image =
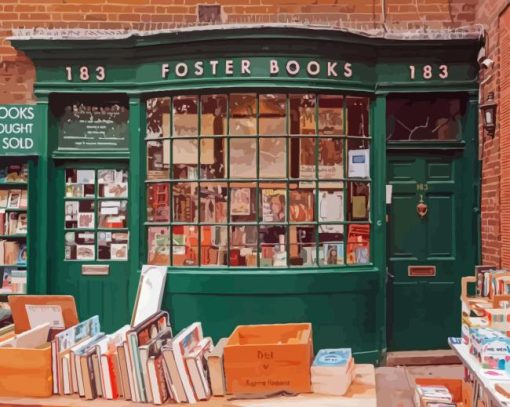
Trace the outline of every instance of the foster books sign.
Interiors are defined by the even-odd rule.
[[[4,155],[33,155],[38,153],[38,143],[41,136],[39,131],[37,109],[35,105],[0,105],[0,156]]]

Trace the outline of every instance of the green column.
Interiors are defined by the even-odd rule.
[[[143,175],[144,171],[143,151],[144,145],[141,129],[141,116],[143,111],[139,95],[130,95],[129,104],[129,148],[130,152],[129,171],[129,196],[128,207],[129,211],[128,226],[130,233],[130,252],[129,257],[130,259],[129,300],[131,310],[134,303],[139,276],[138,271],[143,260],[140,258],[142,244],[141,239],[144,235],[144,231],[143,224],[139,224],[142,217],[142,210],[145,210],[145,191]]]
[[[39,149],[39,158],[36,167],[36,177],[30,176],[30,181],[36,180],[35,186],[29,185],[30,190],[35,187],[36,193],[30,193],[30,200],[29,205],[31,224],[31,236],[27,236],[30,242],[29,264],[32,266],[28,269],[29,293],[38,294],[44,294],[48,293],[48,254],[50,250],[49,244],[50,240],[55,238],[55,232],[49,221],[50,215],[49,211],[54,207],[54,198],[50,193],[50,168],[51,162],[50,153],[51,149],[50,145],[49,128],[49,102],[47,97],[37,100],[37,107],[39,120],[38,127],[40,134],[36,135],[40,138]],[[33,255],[36,261],[31,261]]]
[[[377,95],[373,104],[372,113],[372,134],[373,138],[372,159],[372,175],[373,179],[372,186],[372,200],[371,205],[373,218],[373,234],[372,241],[376,244],[372,247],[374,263],[380,273],[379,284],[379,288],[377,292],[377,307],[376,312],[377,326],[379,330],[379,348],[381,351],[381,360],[385,357],[387,345],[386,340],[386,249],[387,242],[386,227],[386,95]]]

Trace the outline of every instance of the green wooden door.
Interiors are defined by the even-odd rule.
[[[433,349],[447,348],[447,336],[458,336],[460,331],[459,283],[467,258],[471,258],[472,247],[467,247],[461,234],[470,232],[471,220],[462,206],[471,202],[463,202],[462,163],[462,153],[442,152],[428,154],[403,152],[388,153],[387,182],[393,186],[392,200],[389,211],[388,237],[388,341],[390,350]],[[422,216],[417,212],[421,203]],[[415,266],[429,266],[420,268]]]
[[[129,231],[127,226],[128,214],[127,163],[96,163],[76,161],[58,164],[55,169],[53,186],[54,206],[51,211],[53,228],[48,234],[51,238],[50,272],[49,285],[51,293],[73,295],[76,299],[80,320],[99,314],[103,331],[110,332],[128,322],[130,314],[128,301],[129,265]],[[108,270],[108,275],[95,275],[83,274],[89,265],[96,266],[105,266]],[[105,184],[112,175],[116,181]],[[125,177],[121,180],[114,177],[120,174]],[[101,272],[96,269],[91,272]]]

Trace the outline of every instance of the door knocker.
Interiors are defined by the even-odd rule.
[[[426,203],[423,200],[423,195],[420,195],[420,200],[416,207],[417,211],[417,213],[422,219],[426,216],[428,211],[428,207]]]

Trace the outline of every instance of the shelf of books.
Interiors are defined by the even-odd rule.
[[[28,162],[16,162],[0,166],[0,275],[2,275],[2,284],[0,288],[0,300],[4,300],[8,294],[25,294],[27,287],[27,245],[28,223]]]

